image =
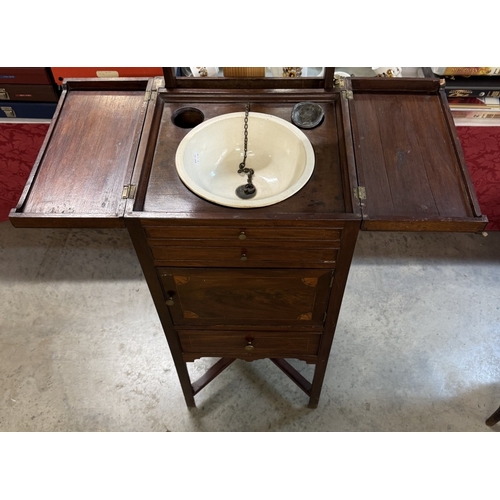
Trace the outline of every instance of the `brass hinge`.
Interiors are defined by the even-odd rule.
[[[128,184],[130,185],[125,185],[123,188],[122,195],[122,199],[132,199],[135,197],[136,189],[136,185],[134,185]]]
[[[155,100],[157,95],[157,90],[149,90],[145,92],[144,102],[148,102],[152,100]]]
[[[0,99],[3,100],[10,100],[9,94],[5,88],[0,88]]]
[[[345,90],[341,92],[342,97],[346,99],[352,100],[353,98],[353,93],[354,92]]]
[[[365,187],[359,186],[360,187],[356,187],[353,189],[354,193],[354,197],[359,200],[365,200],[366,198],[366,191]]]

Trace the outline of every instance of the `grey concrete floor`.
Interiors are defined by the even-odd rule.
[[[169,350],[127,232],[123,230],[14,229],[8,221],[0,224],[0,431],[432,431],[499,431],[498,426],[489,429],[483,422],[500,404],[500,232],[487,236],[464,234],[360,233],[318,409],[307,409],[307,397],[269,361],[236,362],[196,396],[197,409],[186,409]],[[199,360],[189,368],[195,377],[214,360]],[[299,361],[296,366],[308,376],[312,368]]]

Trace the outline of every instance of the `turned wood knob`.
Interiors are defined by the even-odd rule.
[[[169,296],[166,301],[166,305],[169,306],[173,306],[175,303],[172,296]]]
[[[248,260],[247,254],[246,253],[242,253],[240,257],[241,262],[242,261],[244,261]]]
[[[241,231],[238,237],[241,240],[245,240],[247,237],[244,231]]]

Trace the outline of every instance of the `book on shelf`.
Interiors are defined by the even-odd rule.
[[[445,78],[445,94],[449,97],[500,97],[500,77],[463,77],[458,76],[454,77],[449,77]]]
[[[450,108],[467,108],[476,109],[499,108],[500,106],[500,97],[469,97],[471,96],[463,97],[452,97],[448,96],[447,100]]]
[[[479,109],[463,108],[450,108],[452,115],[454,119],[481,120],[500,120],[500,108]]]
[[[447,99],[452,115],[454,119],[459,118],[471,120],[481,119],[479,120],[490,119],[500,119],[500,98],[490,97],[448,97]]]
[[[500,76],[500,67],[432,67],[431,70],[435,75],[444,76]]]
[[[444,90],[447,97],[500,97],[500,74],[491,76],[479,75],[469,76],[459,75],[439,75],[431,71],[437,68],[422,68],[425,78],[439,78],[444,81]]]

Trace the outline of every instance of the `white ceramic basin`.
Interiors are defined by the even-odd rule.
[[[242,199],[236,195],[236,189],[247,182],[247,176],[237,172],[244,155],[244,112],[229,113],[208,120],[193,128],[183,139],[177,149],[175,161],[179,177],[189,189],[201,197],[214,203],[228,207],[247,208],[267,206],[283,201],[299,191],[307,182],[312,174],[315,162],[314,152],[310,142],[303,132],[294,125],[275,116],[250,111],[248,123],[248,142],[246,166],[254,170],[253,183],[257,191],[252,199]]]

